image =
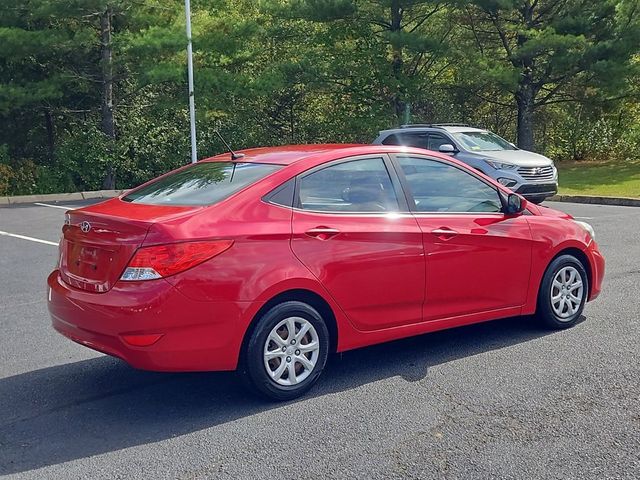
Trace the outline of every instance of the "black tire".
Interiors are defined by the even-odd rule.
[[[578,259],[571,255],[566,254],[558,257],[553,260],[548,267],[543,277],[538,295],[537,309],[536,316],[546,327],[553,329],[564,329],[569,328],[575,325],[581,317],[589,291],[588,276],[583,265]],[[553,306],[552,297],[554,293],[559,294],[564,293],[555,287],[552,288],[554,280],[563,269],[574,270],[579,276],[582,283],[581,299],[577,308],[574,313],[569,314],[569,307],[567,306],[567,311],[562,313],[567,317],[561,317]],[[564,310],[564,305],[560,310]],[[566,295],[570,294],[567,290]]]
[[[305,303],[297,301],[286,301],[271,308],[263,315],[258,320],[251,332],[244,349],[240,372],[246,385],[253,391],[261,396],[278,401],[286,401],[302,396],[313,386],[320,376],[326,364],[329,350],[329,333],[325,322],[317,310]],[[315,331],[319,345],[319,349],[315,365],[306,378],[294,385],[282,385],[273,380],[267,371],[264,356],[265,345],[270,334],[275,327],[284,320],[293,317],[298,317],[310,323]],[[294,354],[285,358],[293,358],[294,368],[304,368],[300,363],[296,363]],[[280,357],[279,362],[285,361]]]
[[[528,201],[537,205],[541,204],[547,197],[542,196],[540,197],[531,197],[527,198]]]

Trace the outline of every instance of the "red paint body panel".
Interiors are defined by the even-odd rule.
[[[368,331],[421,322],[425,290],[424,252],[421,233],[414,217],[410,215],[335,215],[295,210],[293,214],[291,247],[296,256],[325,288],[358,330]],[[339,231],[335,236],[325,239],[309,236],[306,232],[318,227],[329,227]]]
[[[525,215],[507,216],[500,214],[478,214],[469,215],[415,215],[423,232],[426,255],[427,282],[424,315],[425,320],[434,320],[513,307],[521,307],[525,302],[528,289],[531,258],[531,234]],[[449,230],[456,233],[451,235],[439,235],[431,232]]]
[[[605,264],[594,240],[565,213],[526,204],[531,215],[475,214],[454,215],[401,213],[340,215],[312,212],[266,203],[262,197],[300,173],[333,160],[372,154],[407,152],[424,156],[424,150],[391,146],[304,145],[246,150],[243,161],[281,164],[285,167],[210,207],[159,206],[127,203],[118,198],[70,212],[70,224],[63,228],[61,264],[49,277],[50,299],[48,304],[54,328],[76,342],[121,358],[137,368],[166,371],[235,370],[245,334],[261,307],[283,291],[306,290],[324,299],[336,319],[337,352],[446,328],[535,311],[538,288],[548,263],[565,249],[578,249],[588,259],[591,282],[588,300],[594,299],[601,290]],[[188,241],[222,240],[234,240],[230,249],[199,265],[163,279],[129,282],[118,280],[138,247]],[[124,341],[124,335],[148,335],[147,339],[160,338],[149,346],[134,346]],[[308,231],[317,227],[332,227],[338,233],[327,236],[309,236]],[[446,228],[455,231],[456,235],[433,234],[433,230]],[[434,153],[430,155],[467,168],[449,157]],[[229,161],[228,153],[204,161]],[[91,231],[83,232],[79,226],[84,221],[91,222]],[[501,191],[507,189],[487,179]]]
[[[56,269],[50,276],[48,282],[51,292],[49,307],[54,328],[64,335],[91,348],[121,358],[136,368],[164,371],[223,370],[234,370],[243,334],[239,326],[241,320],[252,306],[250,302],[200,302],[188,299],[163,279],[147,282],[120,282],[106,293],[98,294],[78,290],[62,282]],[[126,344],[120,336],[129,334],[164,334],[162,338],[149,347],[136,347]]]

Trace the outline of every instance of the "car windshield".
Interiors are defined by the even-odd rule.
[[[473,151],[493,151],[516,150],[514,146],[494,133],[483,131],[478,132],[465,132],[451,133],[466,149]]]
[[[127,202],[157,205],[197,206],[211,205],[225,199],[234,193],[283,167],[279,165],[239,162],[203,162],[194,165],[161,178],[148,185],[133,191],[121,199]]]

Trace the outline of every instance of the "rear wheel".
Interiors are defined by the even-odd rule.
[[[562,255],[552,261],[544,275],[538,297],[537,315],[544,324],[550,328],[559,329],[567,328],[575,325],[582,313],[586,302],[588,290],[588,277],[584,267],[580,261],[571,255]]]
[[[289,400],[305,394],[318,379],[326,363],[329,347],[329,334],[322,316],[310,305],[296,301],[287,301],[273,307],[259,319],[249,338],[245,351],[243,375],[252,389],[262,395],[275,400]]]

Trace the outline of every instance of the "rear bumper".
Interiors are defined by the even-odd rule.
[[[599,250],[595,241],[593,240],[585,252],[589,260],[591,269],[591,282],[588,301],[591,301],[597,298],[601,291],[605,273],[605,260]]]
[[[60,279],[59,273],[56,269],[48,278],[49,294],[48,306],[54,328],[60,333],[74,341],[93,349],[122,359],[134,367],[147,370],[164,371],[195,371],[232,370],[236,368],[246,324],[243,320],[251,306],[252,302],[198,302],[187,298],[165,280],[126,283],[120,281],[108,292],[99,294],[82,291],[69,286]],[[142,347],[131,345],[124,340],[125,335],[162,335],[153,345]]]

